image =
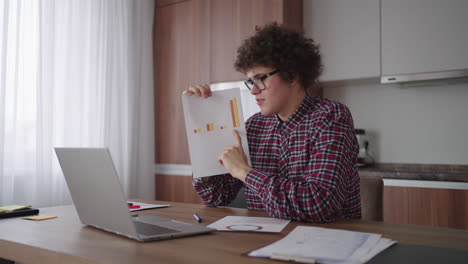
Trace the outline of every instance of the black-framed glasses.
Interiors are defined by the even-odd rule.
[[[256,77],[252,78],[254,79],[249,79],[245,81],[244,82],[248,89],[251,90],[252,90],[254,86],[258,89],[262,91],[267,88],[266,87],[264,83],[264,80],[273,75],[279,72],[279,70],[275,70],[262,76]]]

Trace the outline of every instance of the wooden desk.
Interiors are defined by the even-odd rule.
[[[247,257],[241,254],[269,244],[282,238],[298,225],[317,226],[358,231],[380,233],[389,238],[395,239],[400,243],[425,245],[468,250],[468,231],[453,229],[410,225],[392,224],[381,222],[353,221],[343,221],[327,224],[313,224],[292,222],[280,233],[215,232],[210,234],[144,243],[132,240],[90,227],[83,226],[80,222],[73,206],[41,208],[41,215],[58,215],[56,219],[36,222],[17,218],[4,219],[0,220],[0,257],[25,263],[159,263],[281,263],[276,261]],[[171,207],[142,211],[138,212],[143,215],[153,214],[188,222],[194,222],[192,214],[197,212],[203,219],[202,225],[207,225],[225,216],[231,215],[248,216],[267,216],[266,212],[232,208],[209,208],[202,205],[170,202]],[[154,203],[166,203],[157,201]]]

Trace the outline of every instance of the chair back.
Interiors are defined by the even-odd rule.
[[[237,194],[236,198],[228,205],[226,206],[228,207],[243,208],[247,208],[247,204],[244,192],[244,187],[242,187]]]
[[[361,176],[360,179],[361,203],[362,213],[362,219],[365,220],[379,221],[383,221],[383,192],[384,186],[382,178],[377,176]]]

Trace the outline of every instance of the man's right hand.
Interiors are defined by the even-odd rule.
[[[210,97],[212,95],[210,87],[206,84],[202,84],[202,85],[191,86],[186,90],[184,90],[182,94],[184,95],[195,96],[206,98]]]

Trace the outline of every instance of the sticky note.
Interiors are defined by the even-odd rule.
[[[24,219],[31,220],[39,221],[46,220],[50,219],[57,218],[57,216],[46,216],[43,215],[39,216],[34,216],[28,217],[24,217]]]

